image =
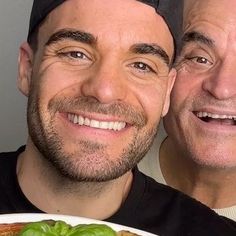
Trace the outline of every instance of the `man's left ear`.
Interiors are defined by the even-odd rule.
[[[162,117],[164,117],[167,113],[169,109],[170,103],[170,94],[172,90],[176,77],[177,74],[176,69],[172,68],[169,73],[168,76],[168,81],[166,93],[165,98],[164,104],[162,112]]]
[[[17,81],[19,90],[26,96],[28,96],[30,88],[32,71],[33,52],[27,41],[20,46],[18,60],[18,79]]]

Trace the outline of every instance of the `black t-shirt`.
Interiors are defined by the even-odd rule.
[[[161,236],[236,236],[236,223],[224,217],[221,217],[204,205],[199,202],[176,190],[164,185],[158,183],[151,178],[142,174],[136,167],[133,171],[134,177],[132,186],[129,194],[126,200],[119,210],[111,217],[104,220],[111,222],[133,227],[157,234]],[[16,152],[6,153],[0,153],[0,214],[15,213],[41,213],[43,212],[30,203],[24,195],[20,188],[17,179],[16,170],[17,156],[24,150],[24,146]]]

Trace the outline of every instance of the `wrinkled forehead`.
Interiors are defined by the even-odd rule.
[[[168,27],[163,18],[158,14],[156,14],[155,9],[138,1],[133,1],[127,0],[124,5],[124,1],[120,0],[113,1],[111,2],[107,0],[102,1],[94,0],[86,1],[88,0],[70,0],[72,1],[67,1],[49,14],[40,31],[45,36],[50,35],[59,30],[66,28],[72,28],[77,29],[94,34],[95,37],[104,36],[104,40],[112,36],[114,41],[120,42],[122,38],[132,37],[137,40],[143,40],[149,43],[158,41],[168,52],[170,47],[173,52],[173,39]],[[117,9],[114,11],[111,9]]]
[[[184,8],[183,27],[184,31],[188,30],[188,29],[198,25],[198,24],[211,25],[216,25],[220,27],[225,27],[225,24],[229,26],[234,24],[235,26],[236,20],[236,16],[235,12],[236,6],[236,1],[234,0],[185,0],[184,3]]]
[[[139,29],[143,34],[148,32],[150,28],[155,28],[157,32],[155,32],[158,36],[158,29],[161,33],[163,28],[166,31],[171,38],[172,38],[171,34],[167,25],[163,18],[158,14],[157,15],[154,8],[140,2],[136,1],[126,0],[125,2],[121,0],[112,1],[106,0],[101,1],[97,0],[70,0],[59,6],[51,12],[50,12],[45,21],[44,26],[49,26],[53,31],[53,28],[63,27],[67,27],[79,25],[80,27],[84,27],[84,31],[94,28],[98,27],[103,28],[108,27],[107,33],[114,30],[119,26],[122,30],[122,28]]]
[[[182,28],[183,4],[183,0],[135,0],[135,2],[140,2],[151,7],[155,9],[156,13],[162,17],[167,25],[177,45],[180,43]],[[30,18],[30,21],[28,35],[28,42],[32,41],[31,40],[31,36],[35,29],[45,20],[49,13],[58,7],[66,2],[72,0],[34,0]],[[101,0],[96,2],[105,1],[110,2],[115,4],[118,1],[105,0]],[[123,0],[124,5],[131,0]],[[84,3],[90,2],[94,2],[97,0],[89,0]],[[115,5],[112,11],[116,11]],[[139,12],[138,15],[142,15],[142,12]]]

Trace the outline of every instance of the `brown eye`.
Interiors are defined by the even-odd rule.
[[[135,69],[139,69],[138,70],[145,73],[146,72],[154,72],[154,71],[150,66],[145,63],[141,62],[136,62],[132,65]]]
[[[74,66],[78,66],[83,69],[88,68],[93,64],[94,60],[94,58],[87,52],[82,50],[70,48],[66,48],[62,50],[58,52],[57,51],[57,56],[59,57],[61,62],[66,63],[69,65]]]
[[[208,62],[208,60],[206,58],[202,57],[198,57],[194,60],[196,60],[196,62],[204,64],[207,64]]]
[[[188,57],[185,59],[190,60],[196,63],[208,65],[212,65],[213,63],[204,57],[198,56],[194,56],[196,57]]]
[[[71,51],[67,52],[64,52],[60,53],[60,56],[65,56],[75,59],[88,59],[88,57],[83,53],[79,51]]]

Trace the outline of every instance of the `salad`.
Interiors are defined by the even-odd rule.
[[[105,224],[79,224],[75,226],[72,226],[61,220],[57,221],[51,220],[46,220],[42,221],[29,223],[20,223],[4,224],[0,224],[0,236],[139,236],[131,232],[125,231],[121,231],[117,232],[110,227]]]

